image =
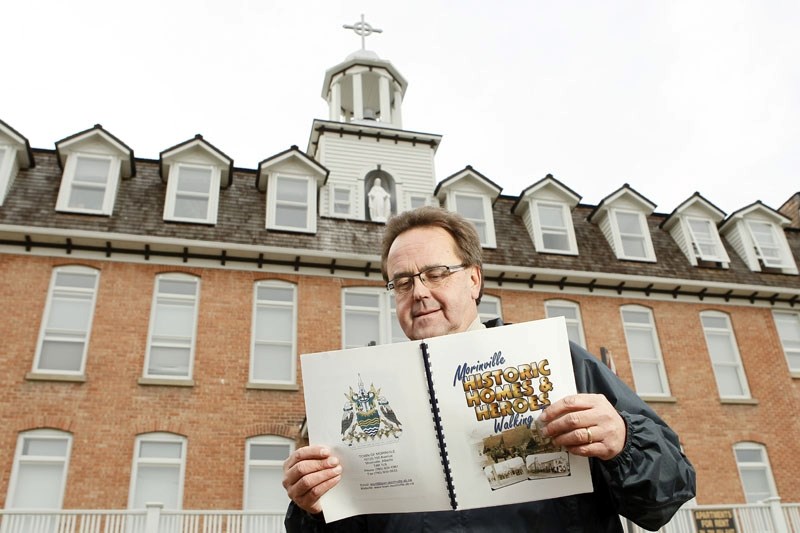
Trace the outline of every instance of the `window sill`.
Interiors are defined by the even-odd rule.
[[[269,231],[274,231],[292,233],[315,234],[317,230],[311,227],[292,227],[272,225],[268,225],[265,229]]]
[[[740,398],[742,399],[736,398],[733,399],[729,398],[720,398],[720,403],[724,405],[726,404],[735,405],[757,405],[759,404],[758,400],[751,398]]]
[[[299,385],[295,384],[259,383],[253,382],[248,382],[245,389],[256,390],[276,390],[299,391]]]
[[[800,371],[791,371],[790,373],[790,377],[794,379],[800,379]]]
[[[673,396],[647,396],[645,395],[640,397],[642,400],[648,403],[677,403],[677,399]]]
[[[82,383],[86,382],[86,376],[82,374],[80,375],[71,375],[50,373],[34,372],[30,372],[26,374],[25,379],[31,381],[48,381],[69,382]]]
[[[137,382],[139,385],[152,386],[164,386],[187,387],[194,387],[195,383],[193,379],[167,378],[162,378],[140,377]]]

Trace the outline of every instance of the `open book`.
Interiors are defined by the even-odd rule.
[[[310,444],[326,444],[344,467],[340,483],[321,498],[325,519],[330,522],[358,514],[455,510],[504,505],[592,491],[588,459],[569,454],[542,435],[536,423],[541,410],[554,401],[576,392],[564,318],[556,318],[479,330],[409,342],[303,355],[301,359]]]

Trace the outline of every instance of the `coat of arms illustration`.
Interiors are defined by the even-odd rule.
[[[391,437],[399,438],[402,433],[402,425],[386,398],[380,395],[382,389],[376,389],[372,383],[367,391],[359,373],[357,393],[351,386],[348,393],[344,393],[347,400],[344,405],[341,426],[342,441],[351,446],[355,443]]]

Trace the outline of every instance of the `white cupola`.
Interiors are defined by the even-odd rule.
[[[398,129],[402,128],[401,105],[408,83],[390,61],[382,60],[375,52],[365,49],[365,37],[373,33],[380,33],[382,30],[372,28],[361,15],[361,21],[344,27],[355,31],[362,38],[362,48],[351,54],[341,63],[327,70],[322,89],[322,97],[327,101],[329,108],[329,120],[335,122],[358,123]]]

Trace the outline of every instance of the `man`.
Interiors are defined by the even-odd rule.
[[[462,531],[623,532],[618,515],[624,515],[643,527],[656,530],[668,521],[681,504],[695,496],[695,471],[680,450],[677,436],[646,404],[599,361],[573,343],[570,347],[578,393],[553,403],[541,415],[546,434],[573,454],[589,457],[594,489],[591,493],[491,508],[444,512],[362,515],[325,525],[319,498],[338,483],[343,473],[337,459],[323,446],[300,447],[285,461],[283,485],[292,501],[285,522],[288,532],[367,531]],[[473,225],[460,216],[440,208],[424,207],[396,215],[387,224],[382,249],[382,272],[388,288],[395,291],[397,318],[405,334],[413,340],[483,328],[476,309],[484,290],[480,241]]]

